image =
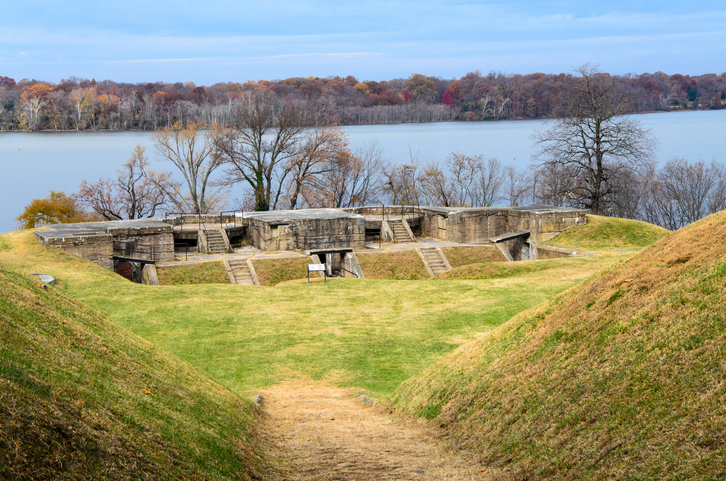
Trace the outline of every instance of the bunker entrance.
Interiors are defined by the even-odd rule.
[[[129,280],[136,283],[142,283],[143,279],[143,263],[134,261],[115,258],[114,261],[114,270],[116,273]]]
[[[309,251],[314,260],[316,255],[321,264],[325,264],[326,272],[329,277],[348,277],[363,278],[353,249],[349,249],[321,250]]]

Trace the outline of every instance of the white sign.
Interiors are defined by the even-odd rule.
[[[325,264],[308,264],[308,272],[315,271],[319,271],[324,272],[325,270]]]

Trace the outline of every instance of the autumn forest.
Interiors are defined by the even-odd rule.
[[[328,125],[384,124],[388,123],[550,118],[559,116],[566,107],[577,75],[536,73],[524,75],[495,73],[483,74],[476,70],[458,79],[446,79],[419,74],[385,81],[360,81],[353,76],[322,78],[316,77],[220,83],[209,86],[198,86],[191,82],[134,84],[71,78],[54,83],[0,76],[0,130],[152,130],[176,124],[228,125],[233,104],[246,91],[270,91],[290,103],[306,103],[316,111],[318,120]],[[694,76],[658,72],[612,77],[628,96],[628,113],[693,109],[722,109],[726,103],[726,73]]]

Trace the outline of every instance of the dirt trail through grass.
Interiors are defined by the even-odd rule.
[[[396,419],[383,407],[364,402],[358,392],[331,387],[323,383],[305,380],[285,382],[260,392],[263,398],[262,405],[266,414],[263,429],[270,434],[273,444],[283,460],[284,480],[437,480],[441,479],[462,480],[482,480],[487,478],[485,471],[468,453],[445,447],[431,427]]]

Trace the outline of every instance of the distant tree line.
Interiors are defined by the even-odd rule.
[[[324,78],[310,77],[279,80],[218,83],[207,87],[188,82],[166,83],[162,82],[133,84],[70,78],[56,84],[34,80],[19,80],[0,76],[0,130],[150,130],[193,123],[198,126],[232,125],[235,106],[247,92],[269,92],[285,102],[306,103],[315,109],[323,125],[344,125],[463,120],[530,119],[560,117],[570,103],[578,78],[576,74],[504,74],[492,72],[486,75],[476,71],[454,80],[417,74],[387,81],[360,81],[353,76]],[[623,111],[627,113],[692,109],[721,109],[726,103],[726,73],[695,76],[657,72],[611,77],[627,95],[628,102]]]

